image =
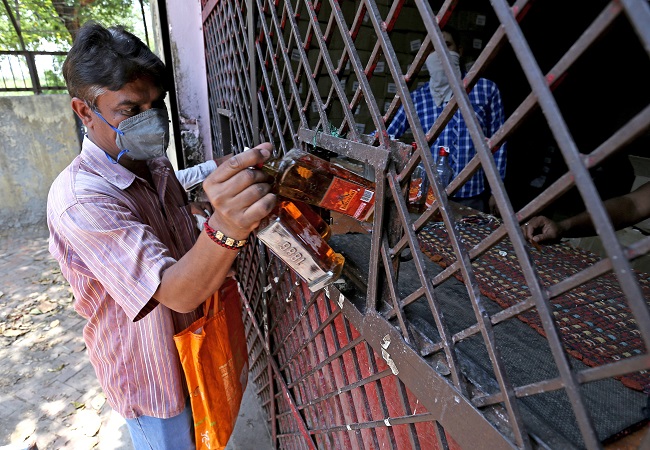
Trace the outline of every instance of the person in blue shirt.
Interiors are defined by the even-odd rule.
[[[452,97],[452,91],[437,54],[434,50],[427,58],[426,65],[430,75],[430,81],[410,94],[420,121],[425,132],[429,130]],[[457,110],[453,117],[431,147],[433,157],[437,162],[439,146],[449,147],[449,162],[455,177],[476,154],[475,148],[461,112]],[[485,137],[490,137],[504,124],[504,111],[499,90],[494,82],[484,78],[480,78],[469,94],[469,100],[477,116]],[[479,169],[470,180],[457,190],[451,200],[484,212],[494,212],[495,204],[484,175],[483,169]],[[461,78],[459,41],[455,30],[448,27],[442,32],[450,53],[452,63],[459,78]],[[386,130],[390,138],[400,138],[410,127],[402,105]],[[505,178],[506,164],[506,146],[505,141],[493,155],[501,178]]]

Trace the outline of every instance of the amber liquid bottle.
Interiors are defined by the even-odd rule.
[[[320,235],[323,239],[327,241],[331,236],[331,228],[325,221],[317,212],[313,210],[311,206],[303,202],[296,200],[292,200],[291,202],[303,215],[310,223]]]
[[[345,259],[341,254],[335,252],[295,204],[290,201],[284,200],[278,202],[275,208],[262,225],[257,237],[280,259],[291,268],[307,283],[310,290],[314,292],[335,281],[341,274]]]
[[[410,213],[421,213],[426,209],[425,204],[428,188],[429,190],[429,183],[424,164],[427,164],[422,160],[415,168],[412,173],[410,178],[408,194],[408,202],[407,207]],[[415,151],[417,149],[417,145],[414,141],[411,145]]]
[[[275,178],[273,190],[278,195],[341,213],[362,221],[371,222],[373,217],[375,200],[375,183],[368,180],[355,173],[298,149],[293,149],[281,158],[267,161],[261,169]]]

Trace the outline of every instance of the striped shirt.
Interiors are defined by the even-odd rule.
[[[466,166],[476,153],[470,134],[460,111],[457,110],[437,139],[432,145],[431,149],[434,160],[438,159],[438,150],[441,145],[449,148],[449,162],[455,177]],[[469,94],[469,100],[475,112],[485,137],[490,137],[504,124],[504,113],[499,91],[495,83],[481,77]],[[428,82],[410,94],[423,129],[425,133],[430,129],[445,107],[446,103],[436,106]],[[486,189],[483,170],[479,169],[455,194],[456,197],[465,198],[476,196],[482,193]],[[393,120],[387,129],[387,133],[397,139],[410,128],[403,106],[398,109]],[[504,142],[499,149],[493,155],[501,178],[505,179],[506,165],[506,145]]]
[[[186,314],[176,313],[152,299],[164,272],[190,249],[199,234],[189,208],[186,194],[174,175],[168,158],[158,158],[148,162],[156,190],[147,182],[120,165],[110,163],[104,152],[86,137],[80,154],[55,180],[48,195],[47,214],[50,236],[50,251],[60,264],[62,273],[73,289],[75,310],[87,320],[83,333],[91,362],[111,407],[127,419],[144,415],[167,419],[178,414],[185,408],[186,391],[182,369],[172,336],[200,317],[197,312]]]

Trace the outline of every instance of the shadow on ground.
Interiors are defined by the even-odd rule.
[[[13,444],[19,445],[35,441],[39,449],[70,449],[133,450],[132,444],[124,420],[110,408],[106,401],[87,356],[82,336],[84,321],[74,310],[72,293],[47,249],[47,230],[43,227],[0,235],[0,448]],[[236,428],[228,448],[234,450],[255,448],[262,449],[271,447],[268,429],[253,383],[249,382]]]

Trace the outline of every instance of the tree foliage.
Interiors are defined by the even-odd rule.
[[[0,10],[0,50],[22,50],[22,45],[11,19],[11,13],[19,27],[26,50],[58,50],[67,51],[73,42],[74,36],[81,25],[91,19],[108,26],[116,24],[121,24],[144,40],[141,30],[142,19],[139,0],[3,0]],[[6,10],[9,6],[10,13]]]

